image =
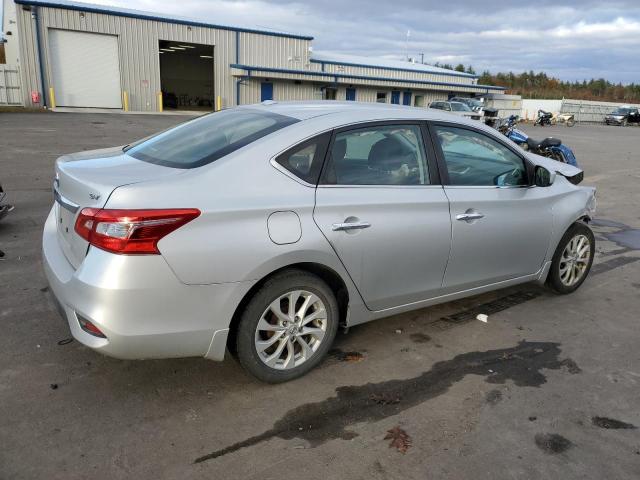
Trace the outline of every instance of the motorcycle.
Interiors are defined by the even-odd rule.
[[[574,153],[571,149],[562,143],[560,139],[552,137],[548,137],[540,141],[536,141],[520,130],[516,128],[518,117],[517,115],[511,115],[508,120],[498,127],[498,131],[527,151],[574,166],[578,166]]]
[[[546,125],[551,126],[552,124],[553,114],[549,112],[542,110],[538,110],[537,117],[534,123],[534,126],[539,125],[542,127]]]
[[[553,125],[559,124],[561,123],[568,127],[571,127],[575,125],[575,116],[572,114],[563,114],[559,113],[553,115],[552,122]]]

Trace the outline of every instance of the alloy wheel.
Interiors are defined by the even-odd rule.
[[[314,293],[304,290],[293,290],[282,295],[272,302],[263,313],[256,328],[254,344],[257,352],[262,362],[271,368],[282,370],[288,370],[299,366],[309,359],[317,351],[325,336],[328,322],[326,308],[321,299]]]
[[[559,272],[560,280],[565,286],[570,287],[579,282],[586,273],[591,254],[591,247],[589,239],[585,235],[579,234],[571,238],[563,250],[559,265]]]

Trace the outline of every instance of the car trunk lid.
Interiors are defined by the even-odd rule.
[[[56,161],[54,186],[55,210],[59,243],[68,261],[77,269],[88,251],[88,242],[78,235],[74,228],[76,219],[80,211],[85,207],[98,208],[104,207],[112,192],[118,187],[180,174],[183,170],[156,165],[138,160],[125,154],[120,147],[71,154],[63,156]]]

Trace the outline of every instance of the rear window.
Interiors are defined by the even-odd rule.
[[[187,169],[201,166],[215,161],[271,133],[297,122],[295,118],[257,110],[226,110],[204,116],[185,123],[127,147],[124,150],[127,154],[139,160],[170,167]]]

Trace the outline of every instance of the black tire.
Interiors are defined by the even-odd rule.
[[[573,292],[579,288],[587,277],[591,268],[593,262],[595,251],[595,239],[592,230],[585,224],[581,222],[576,222],[566,231],[559,243],[554,254],[546,282],[549,287],[558,294],[568,294]],[[589,240],[589,258],[585,270],[577,281],[570,285],[565,284],[561,279],[560,270],[561,263],[563,263],[562,256],[565,249],[571,240],[578,235],[584,235]]]
[[[316,275],[297,269],[290,269],[277,274],[268,280],[264,284],[254,295],[248,303],[241,317],[238,327],[235,349],[238,361],[244,369],[259,380],[269,383],[279,383],[289,381],[304,375],[318,365],[326,355],[332,344],[338,329],[339,321],[339,307],[334,293],[324,281]],[[274,301],[289,291],[302,289],[316,295],[325,306],[327,321],[325,334],[314,353],[300,365],[286,370],[280,370],[269,366],[263,361],[258,352],[255,343],[258,324],[263,314]]]

